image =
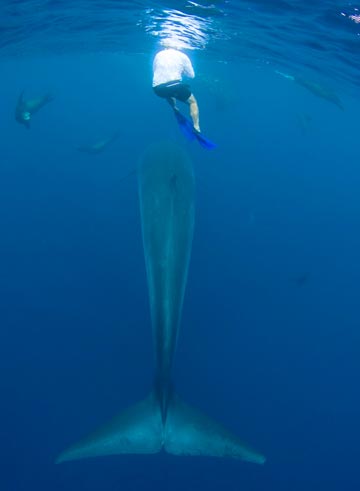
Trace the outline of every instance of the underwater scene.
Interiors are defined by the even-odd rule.
[[[360,4],[334,0],[160,0],[77,0],[5,0],[0,3],[0,421],[0,491],[265,491],[359,491],[360,380],[360,160],[359,156],[360,70]]]

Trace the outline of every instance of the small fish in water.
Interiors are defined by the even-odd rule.
[[[254,211],[250,211],[249,213],[249,217],[248,222],[250,226],[251,226],[255,225],[256,219],[255,213]]]
[[[188,0],[187,5],[184,7],[190,10],[191,10],[194,15],[213,17],[223,16],[224,15],[224,11],[220,9],[214,4],[215,2],[210,5],[204,5]]]
[[[110,144],[119,138],[120,134],[121,133],[117,132],[115,133],[109,137],[99,140],[92,144],[88,145],[77,146],[76,149],[81,152],[90,154],[95,155],[100,153]]]
[[[309,279],[309,274],[307,273],[305,273],[299,276],[295,277],[294,277],[292,281],[299,287],[301,287],[308,283]]]
[[[177,175],[175,174],[173,174],[170,179],[170,188],[172,192],[176,192],[177,184]]]
[[[28,129],[30,129],[30,122],[33,114],[39,111],[42,107],[46,105],[54,99],[54,96],[49,93],[43,96],[37,98],[25,100],[24,97],[24,92],[23,90],[18,98],[15,113],[15,118],[18,123],[24,125]]]
[[[309,129],[312,119],[312,118],[309,114],[305,113],[298,113],[296,116],[297,123],[300,130],[302,134],[306,135],[309,131]]]

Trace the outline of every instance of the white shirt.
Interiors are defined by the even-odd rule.
[[[154,87],[161,84],[176,80],[182,80],[183,75],[194,79],[195,74],[190,60],[186,54],[174,49],[164,49],[156,54],[153,63],[153,81],[152,86]]]

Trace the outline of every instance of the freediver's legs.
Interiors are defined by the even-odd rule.
[[[175,97],[168,97],[166,100],[175,111],[179,111],[178,107],[176,105],[176,101]]]
[[[186,102],[189,106],[190,110],[190,114],[193,124],[195,130],[200,133],[199,118],[199,110],[197,102],[194,96],[195,95],[191,95]],[[174,111],[179,111],[179,110],[176,104],[176,100],[174,97],[170,97],[166,99]]]
[[[196,131],[200,133],[199,118],[199,110],[197,102],[194,96],[195,95],[191,95],[188,100],[187,103],[189,104],[190,108],[190,113],[193,123],[194,128]]]

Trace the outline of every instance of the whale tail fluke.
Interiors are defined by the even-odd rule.
[[[265,457],[250,448],[224,427],[197,409],[186,404],[175,394],[169,407],[165,429],[164,447],[167,453],[178,455],[201,456],[224,457],[233,458],[255,463],[262,464],[265,462]]]
[[[162,422],[161,409],[155,396],[152,392],[148,398],[122,412],[107,424],[61,453],[56,462],[60,463],[66,461],[109,455],[132,454],[152,454],[163,450],[172,455],[227,457],[260,464],[265,462],[265,457],[251,449],[230,432],[198,410],[186,405],[178,396],[174,394],[169,404],[165,423]]]
[[[123,411],[109,422],[78,442],[73,445],[60,454],[55,463],[60,463],[66,461],[77,460],[94,457],[124,454],[150,454],[159,452],[162,447],[162,423],[160,409],[152,393],[148,398]]]

